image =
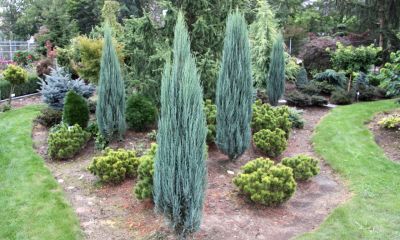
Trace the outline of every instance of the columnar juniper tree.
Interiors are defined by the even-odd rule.
[[[100,75],[98,90],[98,98],[96,112],[97,121],[100,133],[108,140],[111,140],[116,134],[121,139],[126,130],[125,113],[125,91],[124,82],[121,75],[120,65],[112,40],[111,30],[108,24],[105,28],[103,49],[101,62]]]
[[[190,44],[188,32],[184,22],[183,14],[179,13],[175,31],[173,51],[173,63],[172,68],[167,64],[164,71],[161,88],[161,113],[158,128],[157,142],[158,146],[155,163],[154,180],[154,199],[157,210],[164,214],[178,236],[183,240],[189,234],[198,230],[201,222],[205,187],[206,183],[206,167],[205,163],[206,153],[206,138],[207,132],[205,116],[203,109],[203,96],[194,58],[190,52]]]
[[[279,100],[282,96],[284,92],[285,84],[285,64],[284,51],[283,38],[281,34],[279,34],[276,40],[273,45],[270,59],[271,59],[269,70],[267,88],[267,92],[270,104],[273,106],[277,106]]]
[[[227,21],[225,38],[224,42],[223,57],[219,77],[217,84],[216,102],[217,108],[217,131],[216,142],[220,150],[229,156],[230,161],[236,159],[243,154],[250,144],[251,133],[250,124],[252,116],[252,96],[253,92],[251,66],[251,58],[248,35],[247,25],[243,16],[237,9],[236,12],[229,14]]]

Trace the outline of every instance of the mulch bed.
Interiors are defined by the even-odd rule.
[[[350,195],[345,186],[325,163],[321,160],[321,173],[310,181],[299,183],[295,196],[286,203],[278,207],[267,207],[252,203],[244,196],[239,193],[232,182],[234,176],[227,172],[232,171],[236,174],[240,171],[240,167],[250,160],[262,156],[256,149],[250,148],[237,162],[229,162],[225,156],[219,152],[215,146],[210,146],[207,163],[208,167],[208,187],[206,194],[203,222],[200,231],[194,235],[194,239],[238,239],[242,240],[251,239],[287,239],[312,230],[319,226],[333,209],[348,199]],[[46,155],[47,147],[46,145],[48,130],[40,125],[35,125],[32,135],[38,153],[46,159],[46,163],[59,183],[65,190],[67,198],[79,217],[86,239],[173,239],[172,235],[166,226],[162,218],[154,213],[152,201],[140,201],[135,198],[132,192],[135,180],[129,180],[120,185],[103,185],[99,183],[97,178],[91,174],[86,169],[95,155],[100,154],[94,150],[93,142],[89,143],[81,153],[72,160],[60,162],[49,160]],[[311,136],[315,127],[320,120],[329,110],[325,108],[307,108],[304,115],[307,122],[304,129],[292,131],[289,141],[289,146],[282,156],[283,157],[304,153],[315,156],[311,143]],[[151,143],[145,133],[128,132],[124,142],[113,143],[111,147],[123,147],[143,152]]]

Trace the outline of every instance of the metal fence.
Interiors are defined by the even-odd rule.
[[[20,51],[24,51],[28,50],[29,51],[34,49],[36,45],[35,44],[30,42],[31,41],[20,41],[2,40],[4,41],[0,41],[0,59],[2,60],[9,61],[13,60],[13,59],[15,52]]]

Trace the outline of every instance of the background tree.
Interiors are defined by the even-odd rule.
[[[283,96],[285,88],[285,63],[283,39],[282,35],[278,35],[276,41],[274,42],[271,54],[271,60],[269,70],[267,88],[267,92],[269,101],[272,106],[277,106],[279,99]]]
[[[163,77],[161,91],[161,116],[158,129],[157,142],[158,146],[155,163],[154,182],[154,198],[156,209],[168,219],[176,233],[183,239],[189,234],[199,229],[202,216],[204,194],[206,183],[206,137],[207,133],[205,115],[203,109],[203,97],[194,57],[190,54],[190,45],[189,36],[184,21],[183,14],[179,13],[175,31],[172,69],[167,63]]]
[[[252,98],[253,94],[250,51],[248,35],[247,25],[243,15],[237,10],[229,15],[227,20],[222,62],[219,76],[217,84],[216,103],[217,107],[217,132],[216,141],[218,148],[228,156],[231,161],[241,156],[248,147],[250,143],[251,133],[250,124],[252,116]]]
[[[98,98],[96,112],[97,121],[100,133],[108,140],[111,140],[116,134],[121,139],[126,130],[125,113],[125,91],[124,82],[121,75],[120,65],[117,54],[112,42],[111,30],[109,25],[105,25],[104,42],[102,53],[99,84],[98,91]]]
[[[93,27],[99,24],[101,20],[101,8],[103,4],[104,0],[67,0],[66,3],[67,12],[71,18],[76,21],[80,34],[89,34]]]
[[[270,56],[272,45],[276,38],[277,32],[277,25],[275,20],[274,15],[269,4],[266,0],[258,0],[257,5],[257,13],[255,22],[250,26],[250,32],[252,47],[252,51],[253,73],[254,79],[256,86],[262,87],[266,87],[267,78],[270,60]]]

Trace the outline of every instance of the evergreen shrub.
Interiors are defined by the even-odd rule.
[[[318,164],[318,160],[312,157],[304,155],[299,155],[292,157],[288,158],[284,158],[281,163],[285,166],[292,168],[294,177],[296,180],[305,181],[310,179],[318,174],[320,170]]]
[[[157,116],[157,109],[155,105],[148,99],[141,95],[137,94],[134,94],[129,97],[127,101],[126,118],[128,126],[136,131],[142,131],[146,130],[150,126],[155,123]]]
[[[270,206],[278,205],[288,200],[295,192],[297,186],[293,176],[293,172],[291,168],[279,164],[274,166],[274,162],[266,158],[258,158],[251,161],[242,167],[243,172],[236,177],[235,177],[233,181],[236,186],[254,202]]]
[[[76,124],[80,125],[84,130],[87,126],[89,119],[89,112],[88,105],[85,99],[81,96],[73,91],[69,91],[66,95],[65,97],[63,113],[63,122],[69,126],[72,126]]]
[[[142,156],[139,158],[138,177],[138,181],[134,189],[134,192],[137,198],[141,200],[151,198],[153,197],[153,184],[154,166],[154,162],[157,149],[157,144],[153,143],[147,153]]]
[[[61,111],[47,107],[47,108],[42,109],[39,115],[36,117],[35,122],[40,124],[48,128],[55,126],[53,125],[59,124],[62,120],[62,111]]]
[[[287,142],[286,138],[285,133],[284,131],[278,128],[272,131],[268,129],[263,129],[258,132],[257,132],[253,135],[255,146],[267,155],[267,156],[272,157],[276,157],[280,155],[286,148],[287,146]]]

